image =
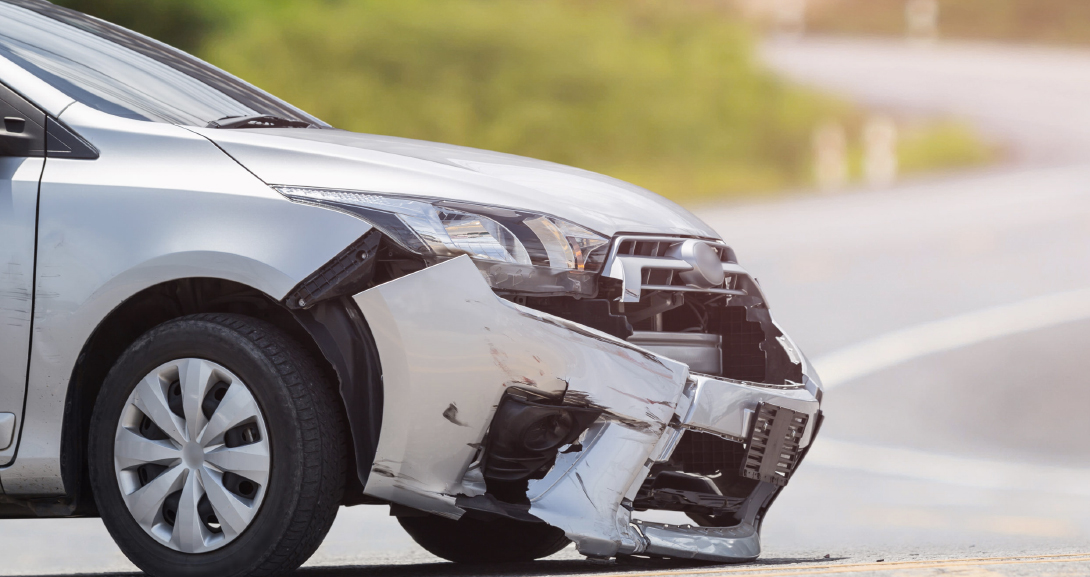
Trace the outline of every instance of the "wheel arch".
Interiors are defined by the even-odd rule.
[[[101,320],[84,344],[72,370],[65,401],[61,440],[61,475],[68,498],[63,510],[49,511],[50,507],[40,510],[46,515],[97,516],[88,478],[86,445],[91,413],[106,374],[125,350],[138,338],[153,327],[176,318],[198,313],[223,312],[246,315],[269,323],[284,331],[312,355],[329,381],[339,387],[343,410],[351,428],[348,476],[346,480],[345,505],[366,502],[362,495],[363,483],[356,471],[370,471],[371,460],[360,468],[356,459],[373,459],[378,430],[375,424],[373,440],[367,417],[359,412],[381,414],[381,380],[377,354],[368,328],[354,302],[346,298],[323,302],[311,309],[291,310],[266,293],[245,284],[220,278],[195,277],[171,280],[145,288],[126,299]],[[353,411],[350,401],[365,402],[378,399],[378,406],[362,411]]]

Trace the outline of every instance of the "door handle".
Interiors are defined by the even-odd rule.
[[[26,119],[17,117],[4,117],[4,122],[5,130],[10,133],[20,134],[24,132],[26,124]]]
[[[32,135],[24,133],[26,126],[26,119],[17,117],[3,117],[4,131],[0,131],[0,156],[17,157],[22,157],[29,156],[35,139]]]

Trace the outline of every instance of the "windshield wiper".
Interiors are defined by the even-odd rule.
[[[256,128],[309,128],[314,126],[308,122],[269,115],[255,115],[253,116],[228,116],[208,123],[207,128],[233,129]]]

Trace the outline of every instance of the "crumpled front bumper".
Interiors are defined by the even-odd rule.
[[[482,444],[501,398],[510,387],[528,390],[603,410],[580,441],[581,450],[562,452],[543,479],[529,481],[530,514],[565,531],[583,554],[596,557],[641,554],[725,561],[754,559],[759,555],[759,518],[778,485],[762,481],[738,514],[742,522],[730,528],[679,526],[633,521],[631,505],[653,465],[667,460],[685,431],[698,431],[741,442],[751,433],[761,405],[786,408],[804,418],[798,448],[808,448],[818,421],[820,384],[803,356],[803,382],[796,386],[772,387],[688,373],[686,366],[584,326],[497,298],[468,257],[460,257],[373,288],[354,297],[366,318],[378,346],[383,372],[384,400],[382,428],[375,461],[365,487],[366,494],[416,509],[457,519],[466,512],[457,501],[486,494],[485,483],[477,466]]]

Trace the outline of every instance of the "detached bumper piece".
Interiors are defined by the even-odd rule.
[[[748,450],[743,468],[741,472],[744,477],[782,487],[786,485],[797,465],[801,450],[800,443],[805,433],[809,419],[809,415],[767,403],[761,403],[758,408],[752,432],[747,442]]]
[[[375,259],[382,237],[381,233],[373,229],[349,246],[293,289],[285,299],[285,305],[292,309],[307,308],[320,301],[339,296],[351,295],[362,290],[373,274],[375,266]]]
[[[820,393],[803,362],[802,382],[779,387],[690,373],[687,366],[610,335],[497,297],[468,258],[459,257],[370,289],[353,297],[371,326],[381,356],[385,394],[380,441],[364,493],[402,506],[456,520],[464,515],[505,517],[528,521],[540,520],[563,530],[585,556],[601,558],[629,555],[660,556],[725,562],[753,560],[760,554],[759,531],[764,512],[813,438]],[[649,509],[683,511],[698,525],[670,525],[636,521],[632,512]],[[758,478],[742,473],[752,464]]]
[[[647,555],[710,561],[737,560],[755,559],[760,553],[760,545],[758,531],[754,526],[746,524],[729,527],[694,527],[690,525],[679,526],[639,521],[635,521],[634,525],[646,542],[643,553]]]

